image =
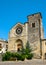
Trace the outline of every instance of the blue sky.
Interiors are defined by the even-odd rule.
[[[6,39],[7,41],[8,37],[8,34],[11,28],[18,22],[19,22],[23,23],[27,21],[27,15],[33,14],[34,13],[41,12],[42,14],[42,21],[44,29],[44,38],[46,38],[46,0],[0,0],[0,38]]]

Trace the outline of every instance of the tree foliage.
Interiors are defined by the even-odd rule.
[[[26,52],[26,53],[30,53],[32,49],[31,48],[29,42],[27,40],[26,46],[26,50],[25,48]]]

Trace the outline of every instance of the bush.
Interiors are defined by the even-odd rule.
[[[11,53],[10,52],[6,52],[6,53],[2,55],[2,61],[8,61],[10,59],[11,55]]]
[[[21,59],[21,55],[19,54],[16,55],[17,60],[20,60]]]
[[[2,55],[2,61],[8,61],[17,60],[15,59],[20,60],[21,58],[21,54],[17,53],[6,52],[6,53]]]
[[[4,61],[12,61],[19,60],[24,61],[26,57],[27,60],[28,59],[32,59],[33,55],[32,53],[30,54],[25,54],[19,53],[15,53],[5,52],[7,53],[3,54],[2,59]]]
[[[15,53],[15,55],[14,55],[18,61],[19,60],[24,61],[25,57],[26,56],[21,53]]]
[[[25,60],[25,55],[20,54],[22,55],[21,56],[20,60],[23,61]]]
[[[28,59],[32,59],[33,55],[32,53],[30,54],[29,54],[25,57]]]

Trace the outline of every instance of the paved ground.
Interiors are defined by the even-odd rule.
[[[36,60],[32,59],[34,60],[31,60],[27,61],[29,60],[21,61],[6,61],[4,62],[0,61],[0,65],[46,65],[46,60]]]
[[[2,57],[0,53],[0,62],[2,59]]]

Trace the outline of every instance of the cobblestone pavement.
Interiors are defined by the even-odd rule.
[[[46,65],[46,60],[27,60],[23,61],[8,61],[2,62],[1,60],[0,65]]]

